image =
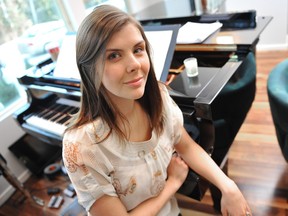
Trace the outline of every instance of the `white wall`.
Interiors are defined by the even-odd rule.
[[[5,159],[7,160],[7,164],[10,169],[18,178],[22,183],[29,177],[30,173],[16,158],[9,150],[8,147],[11,145],[22,136],[24,135],[24,131],[16,123],[11,114],[24,105],[27,101],[26,93],[23,88],[19,93],[20,93],[22,99],[12,104],[8,112],[4,113],[0,113],[0,152]],[[8,76],[11,82],[14,81],[15,77],[21,76],[25,68],[25,63],[24,65],[23,59],[17,47],[15,42],[11,41],[0,45],[0,58],[5,64],[5,69],[4,73],[6,78]],[[6,180],[3,176],[0,175],[0,204],[1,206],[12,193],[13,193],[14,189]]]
[[[226,11],[240,11],[252,9],[256,10],[258,16],[272,16],[273,18],[272,20],[260,36],[260,40],[257,46],[257,50],[267,50],[284,49],[288,48],[287,44],[288,44],[287,38],[288,16],[288,1],[286,0],[240,0],[242,1],[236,0],[226,0]]]
[[[22,129],[16,124],[16,122],[10,114],[9,116],[5,118],[0,121],[0,138],[1,136],[0,152],[5,159],[7,160],[7,164],[9,168],[15,175],[19,180],[21,182],[25,182],[28,178],[30,176],[30,172],[28,171],[26,167],[23,166],[13,154],[9,151],[8,147],[12,144],[22,136],[24,135],[24,133]],[[0,206],[11,196],[15,189],[9,184],[3,176],[1,176],[0,179]]]
[[[267,50],[284,49],[288,49],[288,41],[287,37],[288,31],[288,0],[240,0],[225,0],[225,5],[226,11],[232,12],[237,11],[243,11],[253,9],[257,10],[257,16],[272,16],[273,18],[272,20],[265,29],[260,36],[260,40],[257,46],[257,50]],[[164,0],[125,0],[128,10],[132,14],[138,12],[151,5]]]
[[[148,7],[153,4],[158,3],[156,2],[166,1],[164,0],[125,0],[125,5],[126,3],[127,10],[130,14],[134,14]]]

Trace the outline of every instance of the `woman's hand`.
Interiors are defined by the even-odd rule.
[[[226,185],[224,190],[220,192],[222,192],[221,207],[221,211],[223,216],[252,216],[251,210],[242,194],[237,186],[234,182],[235,181],[230,180],[230,182]]]
[[[237,186],[220,168],[212,159],[203,148],[194,141],[187,132],[183,126],[182,129],[182,135],[180,141],[175,145],[175,149],[181,156],[192,170],[193,170],[201,176],[208,180],[220,190],[222,194],[221,205],[221,211],[224,216],[252,216],[251,211],[245,199]]]
[[[174,181],[173,186],[174,184],[177,188],[175,189],[178,190],[181,186],[185,180],[187,176],[189,170],[187,164],[182,160],[183,159],[176,154],[172,156],[170,163],[167,169],[168,179],[167,181]]]

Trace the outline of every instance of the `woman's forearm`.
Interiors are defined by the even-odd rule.
[[[187,164],[189,167],[212,183],[220,190],[222,194],[221,203],[221,213],[226,216],[229,215],[252,215],[251,210],[249,206],[241,192],[237,186],[220,168],[204,150],[196,143],[192,140],[184,128],[183,129],[182,137],[179,143],[174,146],[176,150]]]
[[[221,190],[225,190],[226,186],[224,185],[232,183],[231,182],[231,181],[219,167],[212,159],[204,150],[203,148],[193,141],[184,129],[183,133],[182,134],[182,138],[179,144],[175,145],[176,150],[191,169],[192,169],[197,173],[205,178]]]

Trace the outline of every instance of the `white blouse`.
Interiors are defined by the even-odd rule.
[[[183,124],[183,119],[182,112],[172,99],[169,94],[166,88],[163,84],[159,84],[164,106],[164,116],[165,116],[163,133],[158,137],[153,130],[151,139],[143,142],[129,142],[120,144],[116,135],[113,130],[109,136],[109,130],[108,125],[99,118],[92,122],[75,129],[66,132],[63,139],[63,161],[71,181],[76,190],[79,203],[88,211],[95,201],[105,194],[111,196],[118,196],[128,211],[129,211],[147,199],[157,196],[163,188],[167,177],[167,168],[171,159],[174,149],[174,145],[180,140],[181,134],[181,127]],[[161,216],[174,216],[178,215],[180,211],[178,207],[176,199],[173,197],[162,209],[158,215]],[[108,138],[103,140],[104,136]]]

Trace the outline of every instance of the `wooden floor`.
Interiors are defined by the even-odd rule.
[[[229,153],[228,166],[228,174],[238,185],[247,199],[251,207],[254,216],[288,216],[288,165],[285,161],[282,155],[276,138],[268,101],[266,88],[267,78],[272,68],[284,59],[288,57],[288,51],[270,51],[268,52],[257,52],[256,56],[257,60],[257,88],[256,97],[251,109],[234,142]],[[60,210],[52,210],[47,208],[47,206],[43,207],[32,205],[26,202],[15,207],[15,195],[0,208],[0,215],[11,216],[22,215],[20,216],[59,215]],[[218,215],[210,208],[212,201],[208,191],[204,198],[200,203],[195,201],[191,202],[191,206],[198,207],[204,211],[198,212],[187,209],[182,209],[183,216],[201,216]],[[35,188],[40,187],[45,188],[49,184],[53,186],[55,184],[65,189],[67,182],[55,182],[43,181],[38,185],[31,185],[32,179],[26,187]],[[45,189],[34,191],[35,195],[45,199],[47,205],[49,198]],[[64,203],[62,209],[72,201],[68,199],[68,202]]]
[[[228,175],[237,183],[250,205],[254,216],[288,216],[288,163],[286,163],[281,153],[277,140],[269,106],[266,87],[268,76],[273,67],[288,57],[288,51],[275,51],[263,52],[258,51],[256,55],[257,65],[257,87],[256,96],[251,108],[230,150],[228,157]],[[209,207],[212,203],[209,191],[201,202],[208,205],[197,206],[198,202],[193,202],[192,206],[210,213],[209,214],[192,211],[187,211],[187,209],[183,209],[183,216],[203,216],[218,215],[211,211]]]
[[[280,63],[283,59],[288,58],[288,52],[278,52],[273,52],[257,53],[257,91],[255,100],[249,113],[244,123],[233,144],[229,157],[229,176],[235,180],[248,200],[255,216],[288,216],[288,166],[281,153],[277,140],[269,106],[266,87],[267,80],[269,73],[276,64]]]
[[[65,175],[63,173],[59,173],[55,178],[51,179],[44,177],[38,178],[34,176],[30,177],[24,185],[25,187],[33,197],[39,198],[42,201],[44,201],[44,205],[38,205],[35,199],[24,199],[25,197],[18,191],[13,194],[10,198],[4,205],[0,207],[0,216],[59,216],[62,211],[72,203],[76,198],[75,196],[70,198],[70,197],[64,195],[63,192],[67,187],[70,183],[69,178]],[[48,204],[52,196],[46,192],[48,188],[55,188],[55,187],[59,188],[60,192],[54,195],[61,195],[64,199],[59,208],[49,208]],[[84,214],[80,215],[78,216],[84,216]]]

